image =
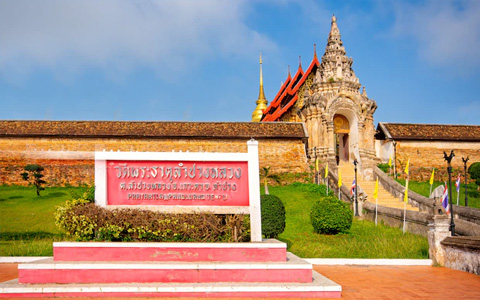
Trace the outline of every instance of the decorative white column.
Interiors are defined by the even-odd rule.
[[[249,160],[248,158],[249,188],[250,213],[251,231],[251,242],[262,242],[261,210],[260,201],[260,190],[259,171],[258,148],[258,141],[252,139],[247,142]]]
[[[450,228],[449,219],[447,215],[434,215],[433,219],[429,225],[428,237],[429,249],[429,255],[432,260],[434,265],[445,266],[445,252],[441,244],[441,241],[450,235],[449,226]]]

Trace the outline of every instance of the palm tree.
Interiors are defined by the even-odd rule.
[[[269,195],[268,183],[267,181],[269,178],[275,180],[278,184],[280,181],[278,175],[274,174],[270,174],[270,168],[272,167],[268,166],[270,167],[262,167],[263,173],[262,175],[264,179],[264,186],[265,194],[268,195]]]

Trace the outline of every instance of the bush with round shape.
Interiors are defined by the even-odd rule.
[[[310,216],[311,222],[316,233],[332,235],[348,231],[351,227],[353,218],[353,214],[347,203],[345,203],[336,198],[330,196],[321,198],[315,202],[312,208]]]
[[[476,162],[472,164],[471,164],[468,169],[468,172],[471,178],[475,180],[475,182],[479,187],[480,185],[480,162]]]
[[[285,209],[283,204],[281,200],[277,196],[271,195],[261,195],[261,212],[262,230],[262,234],[267,238],[275,238],[284,231],[285,227]]]

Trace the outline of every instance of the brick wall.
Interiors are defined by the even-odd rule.
[[[177,139],[109,138],[37,138],[5,137],[0,139],[0,184],[27,184],[21,178],[20,174],[26,164],[39,164],[45,167],[45,179],[49,185],[66,185],[92,184],[94,180],[94,151],[141,151],[164,152],[178,151],[203,152],[247,152],[247,139],[211,139],[181,138]],[[293,172],[305,172],[308,168],[304,145],[301,139],[282,139],[259,139],[259,160],[260,166],[271,166],[272,173]]]
[[[432,167],[440,169],[436,173],[435,179],[441,181],[445,181],[448,175],[446,171],[447,164],[444,158],[444,151],[449,155],[451,150],[454,150],[455,156],[452,162],[453,176],[456,176],[460,171],[463,175],[464,166],[462,161],[462,157],[469,157],[467,167],[474,162],[480,162],[480,142],[422,142],[400,141],[397,145],[397,164],[398,172],[403,172],[408,158],[410,159],[410,166],[411,176],[416,180],[426,181],[430,178]]]

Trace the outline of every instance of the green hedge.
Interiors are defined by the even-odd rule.
[[[249,216],[243,215],[219,215],[206,213],[190,214],[166,214],[149,210],[131,209],[108,209],[100,207],[85,199],[67,201],[65,205],[57,207],[55,214],[56,225],[65,231],[67,235],[74,236],[77,240],[90,241],[144,241],[167,242],[171,241],[190,242],[236,242],[249,240],[250,230]]]
[[[476,162],[472,164],[471,164],[468,169],[468,172],[471,178],[475,180],[475,182],[479,187],[480,185],[480,162]]]
[[[322,234],[336,234],[348,231],[351,227],[353,218],[353,214],[347,203],[345,203],[334,197],[331,196],[327,197],[323,197],[316,201],[313,206],[311,212],[310,217],[314,232]]]
[[[261,210],[262,230],[262,234],[267,238],[275,238],[284,231],[285,227],[285,210],[284,206],[282,202],[277,196],[271,195],[261,195]]]

